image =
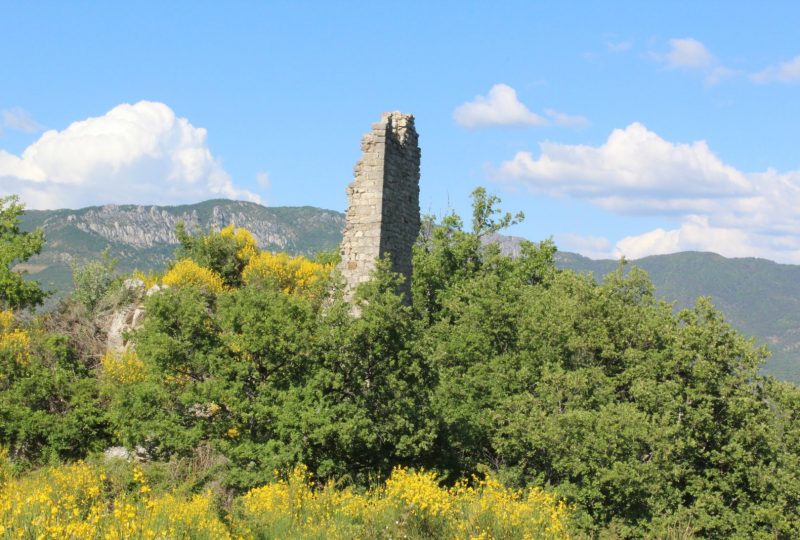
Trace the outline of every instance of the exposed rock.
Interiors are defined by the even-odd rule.
[[[107,352],[120,352],[128,349],[129,343],[126,337],[135,330],[141,327],[145,314],[145,309],[139,302],[124,307],[112,315],[107,334],[107,343],[106,348]]]
[[[117,446],[113,447],[110,447],[105,450],[103,454],[104,458],[106,462],[118,460],[130,461],[133,457],[132,453],[126,448],[121,446]]]
[[[498,244],[501,254],[507,256],[515,258],[521,256],[521,245],[525,240],[524,238],[513,236],[507,236],[495,233],[492,233],[480,238],[483,245]]]
[[[143,291],[145,285],[143,281],[139,279],[132,278],[128,278],[123,281],[123,287],[129,291],[134,293],[138,293],[139,291]]]
[[[169,288],[169,286],[167,285],[163,285],[155,284],[149,288],[146,292],[145,295],[148,297],[162,290]]]
[[[115,205],[107,205],[97,208],[91,208],[78,217],[69,216],[68,220],[74,223],[79,230],[96,234],[112,242],[122,243],[138,248],[151,247],[158,244],[174,245],[178,243],[176,232],[178,222],[183,222],[188,230],[212,228],[218,230],[230,224],[250,229],[262,247],[275,246],[286,248],[289,243],[296,240],[296,233],[283,224],[266,220],[254,220],[249,208],[235,209],[236,203],[229,203],[226,208],[215,206],[211,209],[211,220],[202,220],[195,209],[189,212],[177,213],[158,206],[140,206],[122,207]]]

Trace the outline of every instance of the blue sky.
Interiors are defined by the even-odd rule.
[[[102,203],[182,204],[221,196],[257,200],[268,205],[311,205],[343,211],[361,136],[383,111],[396,110],[415,114],[422,148],[421,207],[438,216],[452,209],[467,216],[471,189],[481,184],[501,196],[505,208],[528,216],[510,232],[536,240],[553,236],[560,247],[596,257],[639,256],[692,249],[800,263],[800,42],[795,31],[800,12],[798,3],[703,2],[590,2],[570,4],[522,2],[256,2],[0,3],[0,194],[19,193],[30,208],[76,207]]]

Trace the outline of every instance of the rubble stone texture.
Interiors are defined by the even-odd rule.
[[[406,302],[410,303],[410,293],[412,262],[412,248],[420,229],[419,187],[421,154],[413,115],[391,112],[382,114],[380,121],[372,125],[372,130],[361,139],[362,157],[354,169],[354,179],[347,189],[348,200],[342,244],[340,269],[346,281],[346,297],[351,298],[356,287],[369,279],[377,258],[389,255],[391,262],[392,270],[405,276],[405,282],[399,290],[404,293]]]

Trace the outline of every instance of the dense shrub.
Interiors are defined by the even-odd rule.
[[[82,457],[92,450],[102,449],[110,440],[104,411],[99,399],[99,392],[93,370],[74,354],[64,337],[47,333],[37,327],[22,331],[12,323],[11,312],[0,312],[3,327],[0,331],[0,445],[5,446],[17,465]]]

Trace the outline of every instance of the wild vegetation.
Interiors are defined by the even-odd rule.
[[[116,261],[118,272],[127,273],[137,268],[147,273],[163,273],[174,256],[177,240],[174,222],[185,218],[188,227],[212,228],[220,215],[232,219],[268,243],[268,249],[307,257],[324,250],[335,250],[342,240],[343,214],[313,207],[269,207],[238,201],[215,200],[179,207],[164,206],[152,207],[122,206],[95,207],[76,210],[28,210],[21,217],[20,227],[28,232],[45,227],[47,240],[40,253],[24,264],[16,264],[15,269],[26,269],[51,292],[42,309],[51,309],[73,289],[75,263],[102,262],[105,252]],[[656,296],[675,303],[675,310],[694,307],[697,296],[709,296],[733,327],[769,346],[771,354],[760,372],[800,385],[800,278],[800,265],[781,264],[757,258],[725,258],[713,253],[683,252],[636,259],[629,264],[646,270],[655,287]],[[617,260],[592,260],[574,253],[559,250],[555,256],[556,267],[592,273],[598,281],[617,267]],[[514,250],[519,239],[504,237],[498,239],[507,250]]]
[[[365,491],[329,483],[317,487],[305,468],[300,466],[266,484],[229,500],[226,514],[222,516],[218,510],[218,499],[212,490],[180,495],[153,490],[141,466],[120,461],[104,468],[80,462],[58,467],[48,467],[19,478],[5,478],[0,499],[0,536],[44,538],[109,539],[151,538],[196,538],[212,540],[239,538],[319,538],[348,540],[357,538],[565,538],[567,507],[552,495],[538,488],[525,491],[508,489],[492,477],[443,488],[434,473],[396,468],[383,485]]]
[[[523,243],[521,256],[511,259],[480,239],[520,218],[498,211],[498,199],[476,189],[471,230],[455,215],[425,222],[415,249],[411,307],[396,293],[398,280],[384,260],[355,296],[357,310],[344,301],[329,253],[313,260],[260,252],[248,232],[231,228],[194,235],[180,229],[181,245],[165,275],[140,277],[162,289],[138,297],[119,279],[76,279],[76,290],[54,313],[32,317],[0,293],[0,443],[4,448],[0,518],[6,534],[86,537],[65,528],[107,535],[234,536],[318,538],[323,537],[498,538],[543,537],[794,538],[800,536],[800,390],[758,374],[767,352],[732,329],[706,298],[679,314],[654,296],[652,283],[642,271],[613,271],[599,285],[589,276],[555,268],[553,242]],[[147,314],[125,353],[105,354],[102,337],[105,322],[118,307],[143,300]],[[2,246],[26,237],[14,227],[21,208],[4,203]],[[102,454],[105,448],[118,446],[121,460]],[[59,479],[75,477],[75,489]]]
[[[771,355],[762,367],[762,373],[800,385],[800,359],[798,339],[800,324],[800,266],[776,263],[765,259],[751,258],[726,258],[713,253],[701,252],[682,252],[665,255],[655,255],[636,260],[631,264],[646,271],[656,287],[656,294],[674,302],[678,308],[692,307],[698,296],[711,296],[716,308],[725,314],[726,320],[735,328],[769,346]],[[598,280],[615,269],[616,260],[592,260],[579,255],[559,252],[555,265],[581,272],[591,272]]]

